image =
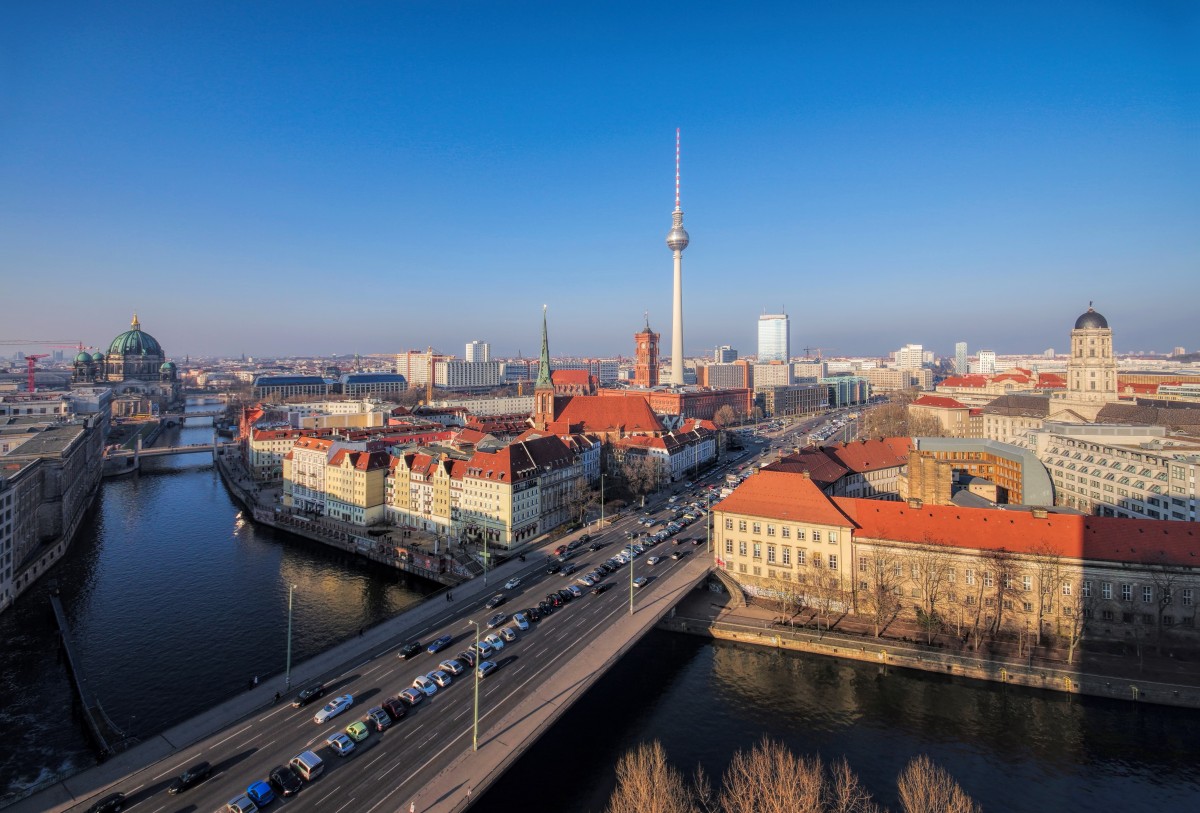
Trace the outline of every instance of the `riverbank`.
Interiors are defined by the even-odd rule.
[[[1195,709],[1200,709],[1200,670],[1178,659],[1143,653],[1136,659],[1104,652],[1077,651],[1075,665],[1034,656],[1008,657],[1001,653],[978,654],[950,651],[941,647],[924,645],[907,636],[875,638],[868,630],[819,630],[779,623],[779,611],[756,605],[733,607],[726,593],[698,592],[685,598],[670,616],[659,623],[661,629],[718,639],[877,664],[884,668],[900,668],[1066,693]]]

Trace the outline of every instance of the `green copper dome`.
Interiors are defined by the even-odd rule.
[[[167,372],[175,370],[176,366],[174,362],[168,361],[164,361],[160,366],[160,371]]]
[[[90,364],[93,360],[91,355],[85,351],[80,351],[74,358],[74,363],[79,363]]]
[[[92,355],[92,361],[99,363],[104,361],[104,354],[98,351]]]
[[[108,352],[108,356],[147,355],[153,355],[160,356],[165,355],[156,339],[143,331],[135,313],[131,325],[131,329],[117,336],[112,342]]]

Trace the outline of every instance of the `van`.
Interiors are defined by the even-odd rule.
[[[307,750],[298,755],[291,760],[289,764],[303,780],[310,782],[317,778],[322,773],[324,765],[322,760],[312,750]]]

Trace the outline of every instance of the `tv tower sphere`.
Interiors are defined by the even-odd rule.
[[[682,212],[673,212],[674,223],[666,238],[666,245],[673,251],[681,251],[687,247],[689,243],[689,236],[686,230],[682,226]]]

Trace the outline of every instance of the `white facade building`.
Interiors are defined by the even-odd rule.
[[[490,347],[489,343],[477,340],[473,340],[466,344],[464,357],[467,362],[490,362]]]
[[[759,363],[772,361],[787,362],[790,357],[790,320],[786,314],[764,314],[759,317],[758,328],[758,354],[757,359]]]

